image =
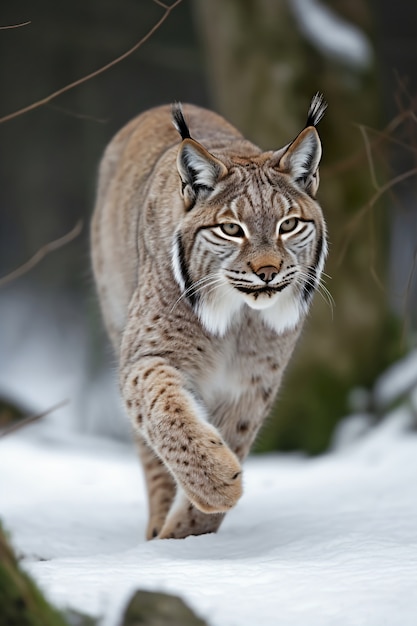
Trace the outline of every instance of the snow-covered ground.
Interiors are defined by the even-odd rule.
[[[102,626],[115,626],[129,595],[137,588],[173,592],[183,597],[211,626],[360,626],[415,626],[417,622],[417,436],[409,431],[409,415],[400,409],[356,442],[346,443],[349,426],[334,452],[315,459],[283,455],[250,458],[245,467],[245,495],[228,517],[217,535],[145,542],[146,502],[141,472],[132,448],[119,442],[71,434],[57,435],[52,428],[54,417],[0,440],[0,516],[11,533],[16,550],[23,556],[25,566],[55,603],[102,617]]]

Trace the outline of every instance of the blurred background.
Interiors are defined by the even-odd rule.
[[[143,46],[109,70],[32,111],[0,124],[0,278],[9,274],[47,244],[70,232],[81,218],[84,230],[71,242],[45,256],[41,262],[20,277],[0,283],[0,427],[12,417],[40,412],[66,399],[70,403],[47,418],[55,427],[127,439],[129,428],[118,397],[114,360],[103,330],[91,276],[88,243],[98,164],[105,146],[119,128],[145,108],[178,100],[214,108],[263,149],[277,149],[291,140],[302,129],[311,96],[321,90],[330,106],[319,128],[324,148],[319,196],[329,227],[330,253],[324,281],[334,300],[333,307],[319,293],[272,415],[259,438],[257,450],[301,450],[315,454],[327,449],[339,421],[350,412],[362,412],[377,421],[385,409],[417,384],[415,352],[417,317],[417,2],[404,0],[394,6],[387,0],[182,0]],[[164,15],[166,8],[154,0],[74,0],[69,3],[17,1],[2,7],[0,14],[0,117],[19,110],[112,61],[139,41]],[[381,399],[381,382],[396,362],[407,362],[408,368],[399,371],[401,392]],[[15,28],[5,28],[31,20],[29,24]]]

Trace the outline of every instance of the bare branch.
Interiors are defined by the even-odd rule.
[[[0,123],[6,122],[35,109],[39,108],[52,100],[78,86],[100,75],[108,70],[128,57],[142,46],[156,31],[165,21],[169,15],[183,0],[175,0],[174,3],[166,8],[164,14],[148,32],[145,36],[140,39],[136,44],[124,53],[100,68],[73,82],[45,97],[31,104],[1,118]]]
[[[411,289],[412,284],[415,276],[417,265],[417,247],[414,251],[412,267],[410,269],[406,287],[404,297],[404,310],[406,313],[404,317],[403,327],[402,332],[402,339],[403,345],[405,345],[407,326],[410,326],[411,308],[408,304],[410,299]],[[406,314],[408,310],[410,313]]]
[[[382,143],[384,139],[391,139],[390,135],[405,121],[408,119],[412,119],[416,122],[416,117],[415,110],[417,106],[417,98],[415,98],[412,103],[412,107],[405,111],[401,111],[397,116],[393,118],[383,130],[378,132],[378,136],[374,138],[370,144],[371,148],[377,148]],[[328,177],[329,176],[348,171],[353,167],[359,165],[366,157],[366,148],[364,147],[351,155],[334,164],[321,167],[321,173]]]
[[[65,406],[69,403],[69,400],[64,400],[59,403],[40,413],[32,415],[14,422],[12,425],[0,430],[0,438],[7,436],[36,421]]]
[[[378,274],[376,266],[376,252],[377,248],[376,241],[376,237],[374,219],[374,212],[370,210],[368,215],[369,221],[369,230],[370,244],[369,248],[370,268],[370,273],[375,282],[381,291],[385,293],[385,287],[381,279]]]
[[[54,104],[47,104],[47,108],[77,119],[80,119],[88,121],[92,121],[101,124],[107,124],[109,120],[107,119],[98,118],[94,116],[86,114],[80,113],[58,106]]]
[[[30,259],[10,273],[0,279],[0,288],[12,281],[20,277],[29,271],[34,267],[48,254],[64,246],[76,238],[81,232],[83,224],[82,220],[79,220],[76,224],[74,228],[63,236],[42,246]]]
[[[157,5],[163,7],[164,9],[168,9],[168,7],[165,3],[160,0],[153,0]]]
[[[384,193],[392,188],[399,183],[406,179],[417,175],[417,167],[402,173],[388,181],[383,185],[379,187],[377,191],[367,203],[359,209],[350,222],[346,227],[346,234],[342,248],[337,261],[337,265],[340,266],[343,260],[350,243],[352,237],[358,225],[366,213],[372,209],[376,203]]]
[[[384,131],[381,131],[363,124],[359,126],[361,126],[367,133],[377,135],[381,140],[381,141],[385,140],[410,152],[415,153],[417,152],[417,147],[416,147],[405,142]],[[409,111],[409,118],[417,122],[417,118],[412,111]],[[370,147],[372,147],[372,143],[370,141]]]
[[[28,20],[28,21],[12,25],[2,26],[0,26],[0,30],[7,30],[19,28],[27,25],[31,24],[31,20]]]
[[[368,136],[365,128],[361,125],[358,125],[363,138],[367,157],[369,165],[372,182],[375,189],[377,190],[379,189],[379,185],[377,180],[376,175],[373,158],[372,157],[372,151]]]

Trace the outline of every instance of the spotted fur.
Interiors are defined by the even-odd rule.
[[[179,537],[216,531],[226,513],[242,496],[242,462],[247,455],[259,429],[274,400],[321,275],[327,251],[325,222],[316,198],[321,145],[315,126],[324,113],[325,103],[316,95],[310,107],[307,125],[293,141],[280,150],[263,152],[223,119],[212,112],[189,105],[157,108],[143,113],[120,131],[108,146],[101,164],[96,207],[92,224],[92,260],[104,320],[118,358],[121,393],[135,433],[147,483],[150,513],[147,537]]]

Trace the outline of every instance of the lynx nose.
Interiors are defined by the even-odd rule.
[[[266,283],[270,282],[275,278],[278,273],[278,269],[274,266],[265,266],[260,268],[255,272],[258,277]]]

